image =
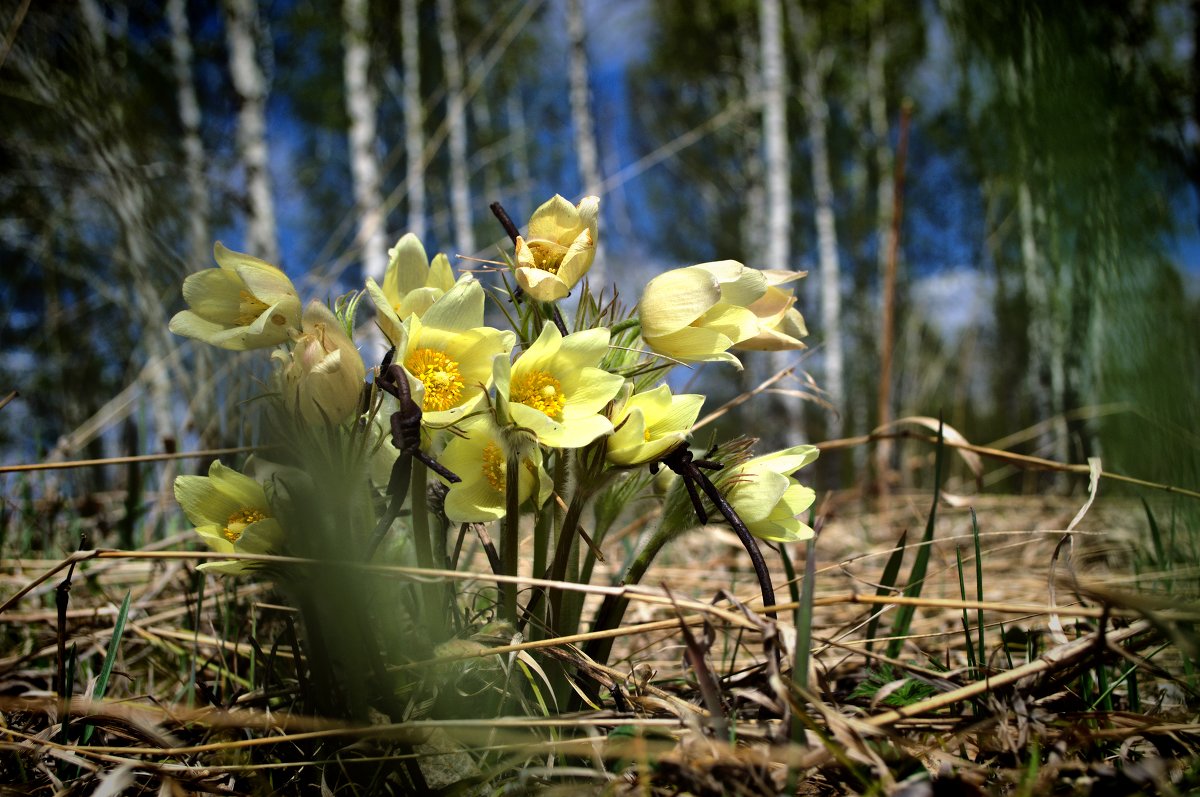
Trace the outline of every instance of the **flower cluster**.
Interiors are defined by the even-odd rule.
[[[514,233],[511,272],[521,291],[504,298],[469,272],[456,276],[444,253],[430,259],[422,242],[410,233],[396,243],[381,285],[367,278],[364,292],[332,309],[315,300],[304,309],[295,287],[279,268],[216,244],[217,267],[188,276],[182,289],[188,308],[171,319],[171,331],[234,351],[276,347],[274,385],[280,409],[308,428],[374,434],[372,471],[377,489],[396,484],[396,462],[415,457],[434,465],[446,487],[444,513],[451,522],[485,522],[503,519],[513,506],[537,509],[568,485],[563,476],[549,476],[551,457],[561,473],[581,481],[661,462],[685,446],[705,400],[701,394],[674,394],[662,378],[672,365],[719,362],[742,368],[733,351],[801,349],[806,330],[791,286],[803,273],[753,269],[731,260],[698,264],[665,272],[647,283],[632,317],[623,319],[579,303],[573,332],[565,325],[559,305],[584,280],[596,254],[599,198],[587,197],[576,205],[557,195],[534,211],[524,236]],[[216,550],[257,553],[286,550],[286,536],[260,483],[215,462],[207,477],[183,476],[176,481],[177,499],[201,536]],[[723,481],[729,502],[755,537],[788,543],[813,534],[798,518],[813,503],[813,493],[790,475],[816,457],[816,448],[801,446],[732,465]],[[355,310],[362,295],[370,298],[376,326],[393,350],[385,364],[390,380],[399,373],[406,389],[387,397],[370,385],[384,382],[380,369],[368,369],[354,342]],[[486,319],[489,291],[498,306],[516,308],[511,330],[490,326]],[[420,435],[403,436],[381,421],[390,414],[413,424],[419,413]],[[214,563],[216,569],[237,570],[237,563]]]

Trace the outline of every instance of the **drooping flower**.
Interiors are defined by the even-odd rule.
[[[614,464],[626,466],[642,464],[658,459],[685,439],[697,417],[705,399],[704,395],[694,394],[672,395],[666,384],[652,390],[630,396],[614,413],[613,422],[615,430],[607,442],[607,459]]]
[[[563,336],[553,324],[546,324],[537,340],[511,364],[505,356],[495,359],[494,374],[497,396],[497,415],[502,424],[512,424],[532,431],[543,445],[556,448],[575,448],[584,446],[601,436],[612,432],[612,423],[601,413],[607,403],[617,395],[624,381],[621,376],[609,373],[597,367],[607,351],[610,334],[607,328],[589,329]]]
[[[586,197],[576,206],[558,194],[539,207],[530,219],[528,237],[518,237],[515,244],[516,276],[520,287],[536,301],[556,301],[565,297],[587,272],[594,261],[600,198],[593,196]]]
[[[761,298],[767,290],[767,280],[762,273],[734,261],[719,261],[672,270],[653,278],[646,286],[639,303],[638,311],[643,339],[652,350],[685,363],[711,361],[729,362],[740,369],[742,364],[727,349],[759,333],[758,317],[748,307]]]
[[[399,328],[396,361],[402,364],[409,376],[413,399],[423,409],[423,422],[429,426],[442,427],[452,424],[474,411],[491,383],[494,359],[506,359],[516,340],[514,332],[483,326],[484,294],[482,286],[470,274],[464,274],[452,289],[439,299],[420,317],[414,314]]]
[[[284,272],[262,260],[230,250],[217,241],[214,247],[214,256],[219,268],[206,269],[188,276],[183,283],[183,296],[190,308],[175,315],[169,323],[169,331],[182,336],[194,338],[225,349],[240,350],[268,347],[287,341],[291,332],[299,327],[301,303],[294,287]]]
[[[747,308],[757,317],[759,332],[752,337],[734,344],[733,349],[740,350],[781,351],[807,348],[800,339],[808,334],[803,316],[794,306],[796,300],[792,287],[780,287],[806,276],[806,272],[796,272],[784,270],[761,270],[768,283],[767,291]]]
[[[280,388],[286,405],[310,424],[341,423],[357,409],[365,378],[365,366],[361,356],[332,311],[315,299],[304,311],[302,329],[289,352],[277,352],[272,356],[281,362]]]
[[[461,478],[460,483],[450,484],[445,500],[446,517],[454,522],[486,522],[499,519],[506,513],[507,452],[490,416],[479,415],[460,425],[462,436],[452,436],[438,460]],[[532,497],[536,506],[541,506],[549,495],[554,483],[543,467],[540,449],[535,446],[517,454],[522,457],[519,468],[518,491],[519,502],[523,503]]]
[[[268,554],[278,552],[283,542],[283,530],[275,518],[262,486],[254,479],[214,461],[206,477],[186,475],[175,477],[174,488],[176,499],[197,532],[212,550],[223,553]],[[199,565],[200,569],[229,573],[238,573],[255,567],[252,563],[232,560],[210,562]]]
[[[800,515],[809,509],[815,500],[815,493],[811,488],[801,485],[791,474],[816,459],[819,453],[816,447],[809,445],[800,445],[766,455],[754,458],[731,470],[724,484],[728,485],[725,496],[754,536],[775,542],[794,542],[807,539],[813,535],[813,530],[799,519]]]

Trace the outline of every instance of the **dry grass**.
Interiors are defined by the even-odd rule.
[[[1193,758],[1197,737],[1193,626],[1200,616],[1194,571],[1151,569],[1145,514],[1139,502],[1100,498],[1059,544],[1084,501],[1080,498],[976,496],[983,561],[976,563],[969,510],[941,508],[923,592],[907,601],[890,589],[877,596],[886,563],[901,531],[909,530],[909,558],[929,510],[930,494],[893,494],[884,511],[865,511],[852,495],[827,502],[816,551],[810,676],[805,687],[791,672],[796,636],[792,603],[771,623],[754,604],[757,584],[735,536],[717,527],[698,529],[669,547],[637,590],[607,667],[591,662],[580,652],[589,635],[538,641],[478,634],[432,661],[410,660],[399,668],[420,675],[400,717],[375,711],[371,725],[350,727],[297,711],[307,681],[291,611],[269,585],[248,579],[201,584],[180,535],[141,551],[77,554],[67,606],[61,615],[54,601],[69,567],[57,558],[5,558],[0,576],[0,630],[5,641],[0,664],[0,779],[16,793],[316,793],[398,793],[442,789],[449,793],[489,793],[503,789],[649,794],[997,793],[1181,793],[1200,785]],[[537,703],[543,672],[564,663],[582,695],[604,703],[565,713]],[[497,716],[480,717],[436,703],[437,691],[465,690],[468,682],[487,693],[506,692]],[[125,591],[131,606],[106,694],[91,700]],[[896,656],[884,656],[896,605],[906,602],[918,608]],[[452,574],[464,597],[496,583],[479,553],[465,573]],[[69,706],[55,690],[72,649],[77,664]],[[986,661],[969,656],[963,612],[975,645],[983,622]],[[378,567],[373,578],[411,579],[412,569]],[[609,568],[621,564],[621,533],[607,543]],[[867,646],[866,627],[875,612],[881,616],[874,646]],[[781,568],[774,573],[781,600],[789,594]],[[611,588],[587,588],[589,608]],[[56,520],[30,521],[69,525],[73,513],[59,510]],[[976,596],[976,564],[982,565],[983,595]]]

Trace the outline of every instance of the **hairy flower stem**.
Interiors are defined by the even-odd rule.
[[[519,477],[520,457],[509,455],[506,465],[506,510],[503,525],[501,544],[502,575],[516,576],[518,571],[519,509]],[[508,582],[501,586],[502,617],[515,624],[517,620],[517,587],[515,583]]]
[[[410,499],[411,523],[416,559],[419,567],[433,569],[436,565],[433,559],[426,500],[427,482],[427,470],[424,464],[414,459],[411,464],[410,487]],[[441,617],[439,596],[442,588],[439,584],[423,583],[421,589],[424,619],[427,631],[435,635],[444,624]]]
[[[549,576],[551,581],[562,581],[566,577],[572,549],[577,544],[576,540],[580,519],[587,502],[593,493],[593,488],[585,487],[581,481],[577,486],[561,525]],[[575,633],[575,629],[562,627],[564,593],[560,590],[552,590],[550,597],[550,632],[562,635]]]

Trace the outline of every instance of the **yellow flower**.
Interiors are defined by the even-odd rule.
[[[728,486],[725,496],[754,536],[775,542],[794,542],[811,538],[813,530],[797,518],[815,502],[815,492],[801,484],[789,474],[817,459],[819,451],[812,445],[800,445],[752,459],[731,470],[728,478],[721,481]]]
[[[617,395],[624,380],[597,367],[608,349],[609,331],[603,328],[585,330],[562,337],[554,324],[546,324],[537,340],[512,364],[504,357],[496,358],[494,368],[497,397],[497,415],[502,424],[511,424],[530,430],[543,445],[558,448],[575,448],[584,446],[601,436],[613,432],[612,423],[601,413],[607,403]]]
[[[390,259],[381,288],[371,277],[366,282],[368,292],[379,313],[379,323],[386,337],[394,344],[398,339],[398,325],[411,315],[422,316],[429,307],[453,287],[454,279],[449,261],[445,254],[439,253],[430,262],[421,241],[413,233],[406,233],[389,252]]]
[[[460,426],[464,436],[451,437],[438,461],[460,477],[461,482],[450,485],[445,501],[446,517],[453,522],[486,522],[502,518],[506,511],[507,458],[505,448],[490,416],[474,416]],[[553,483],[543,466],[540,450],[536,446],[526,452],[520,463],[517,495],[521,504],[534,495],[536,506],[541,506],[550,494]]]
[[[182,293],[190,309],[177,314],[170,320],[169,329],[176,334],[197,339],[225,349],[242,350],[267,347],[285,342],[300,322],[300,300],[290,280],[281,270],[259,259],[230,250],[217,241],[213,252],[219,268],[202,270],[186,277]]]
[[[209,468],[208,476],[177,476],[174,483],[174,491],[177,501],[197,532],[212,550],[224,553],[270,554],[279,550],[284,534],[273,513],[262,486],[252,478],[224,466],[217,460]],[[229,573],[237,573],[253,568],[253,563],[237,561],[217,561],[199,565],[200,569]]]
[[[802,349],[807,347],[800,339],[808,335],[804,319],[794,305],[796,301],[791,287],[784,288],[778,287],[806,276],[806,272],[795,272],[784,270],[762,270],[768,284],[766,293],[747,308],[758,318],[759,334],[735,344],[732,348],[739,350],[754,350],[773,351]]]
[[[516,276],[520,287],[536,301],[554,301],[564,298],[590,268],[594,260],[600,198],[593,196],[586,197],[575,207],[558,194],[538,208],[530,219],[528,237],[518,237],[515,244]]]
[[[515,333],[483,326],[484,294],[482,286],[470,274],[464,274],[454,287],[432,305],[422,317],[411,315],[399,329],[396,362],[402,364],[408,374],[414,401],[423,409],[423,422],[429,426],[443,427],[454,423],[473,411],[482,399],[491,381],[494,359],[505,359],[515,343]]]
[[[733,364],[740,369],[741,363],[727,349],[759,333],[758,317],[748,307],[761,298],[767,290],[767,279],[759,272],[734,261],[718,261],[669,271],[654,278],[645,287],[638,308],[642,338],[652,350],[683,362],[721,361]]]
[[[606,458],[614,464],[624,466],[643,464],[658,459],[686,438],[704,402],[705,396],[697,394],[672,395],[666,384],[652,390],[630,396],[615,413],[613,420],[615,431],[608,441]]]
[[[282,362],[281,391],[288,406],[310,424],[340,423],[357,410],[365,378],[365,367],[361,356],[332,311],[318,301],[312,301],[304,311],[302,332],[298,334],[289,353],[277,352],[272,356]]]

